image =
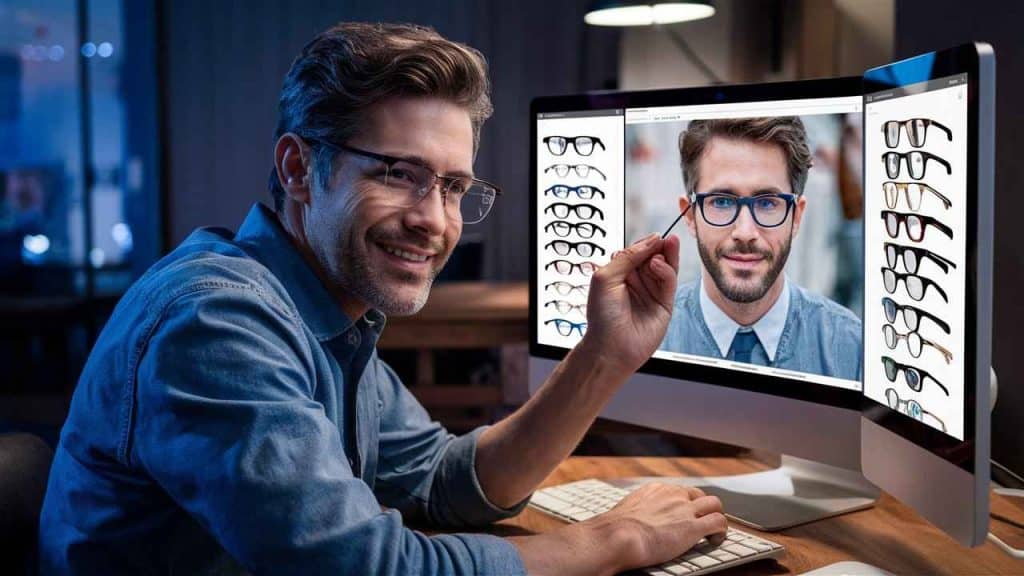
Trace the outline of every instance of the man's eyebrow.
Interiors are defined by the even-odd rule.
[[[767,187],[756,190],[751,196],[758,196],[772,194],[783,194],[784,192],[778,188],[774,187]],[[707,194],[724,194],[736,196],[741,196],[736,191],[730,188],[716,188],[708,191]]]
[[[429,161],[419,156],[412,155],[404,156],[394,155],[394,157],[405,161],[425,167],[436,173],[436,170]],[[474,173],[458,170],[442,174],[441,174],[443,176],[457,178],[474,178]]]
[[[780,194],[785,193],[778,188],[774,187],[768,187],[764,188],[755,191],[753,195],[756,196],[770,194]]]

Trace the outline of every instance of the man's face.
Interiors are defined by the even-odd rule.
[[[798,232],[806,200],[801,196],[783,225],[771,228],[762,227],[756,223],[747,207],[742,207],[735,221],[727,226],[718,227],[708,224],[698,212],[697,205],[687,215],[688,228],[696,237],[704,268],[724,297],[733,302],[748,303],[760,300],[777,280],[786,263],[792,239]],[[699,159],[697,193],[722,193],[745,197],[769,193],[792,193],[785,155],[781,146],[741,139],[713,137]],[[681,208],[685,209],[690,203],[685,196],[680,199]]]
[[[438,184],[416,204],[409,206],[408,196],[401,197],[384,184],[385,165],[381,162],[342,151],[337,158],[327,191],[314,189],[305,224],[306,239],[332,284],[388,315],[407,315],[415,313],[425,304],[433,280],[443,267],[459,239],[462,225],[458,218],[449,218]],[[346,144],[366,151],[416,161],[443,175],[472,175],[473,153],[473,134],[470,116],[466,110],[446,101],[430,98],[395,97],[380,102],[369,110],[360,133]]]

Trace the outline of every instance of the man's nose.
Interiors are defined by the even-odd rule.
[[[443,182],[437,181],[416,204],[405,211],[404,220],[407,227],[417,230],[428,236],[438,236],[443,234],[448,224],[446,210],[446,198],[444,193]]]
[[[731,235],[734,240],[748,242],[757,239],[760,235],[760,228],[753,217],[752,209],[748,206],[741,206],[736,219],[732,227],[732,231]]]

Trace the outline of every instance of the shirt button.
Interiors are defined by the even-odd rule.
[[[359,334],[354,330],[349,332],[348,339],[348,343],[352,346],[358,346],[360,339]]]

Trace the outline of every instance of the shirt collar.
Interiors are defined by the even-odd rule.
[[[770,362],[774,362],[775,356],[788,314],[790,303],[790,290],[788,284],[788,279],[784,277],[782,290],[773,306],[751,327],[765,351]],[[727,356],[736,332],[742,327],[722,311],[709,297],[702,278],[698,279],[700,304],[705,323],[712,335],[723,357]]]
[[[323,341],[335,338],[353,327],[353,320],[347,316],[310,266],[298,251],[272,211],[260,203],[255,203],[249,212],[234,239],[237,244],[262,264],[267,267],[282,285],[294,303],[301,318],[318,340]],[[364,317],[368,326],[378,335],[383,328],[385,318],[381,312],[371,309]]]

